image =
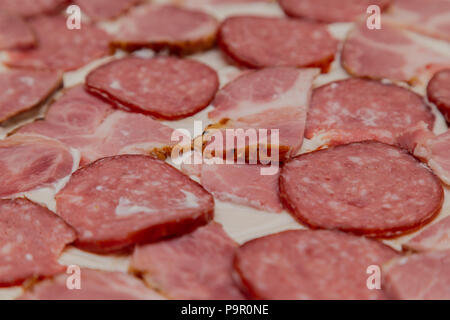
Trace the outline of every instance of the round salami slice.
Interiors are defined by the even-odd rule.
[[[113,1],[107,0],[75,0],[74,3],[81,7],[83,13],[85,13],[90,19],[95,20],[103,20],[116,18],[128,10],[135,5],[136,5],[144,0],[117,0]]]
[[[36,45],[36,40],[32,31],[24,20],[18,16],[8,13],[0,11],[0,50],[13,49],[23,49],[30,48]]]
[[[331,0],[278,0],[284,12],[289,16],[303,18],[307,18],[313,20],[330,23],[335,22],[351,22],[362,16],[366,15],[367,8],[371,5],[377,5],[382,10],[386,9],[393,0],[343,0],[339,1]]]
[[[384,299],[385,295],[382,290],[370,290],[367,285],[368,276],[367,271],[370,266],[378,266],[399,255],[394,250],[380,242],[335,231],[291,230],[249,241],[240,247],[236,253],[234,265],[242,286],[249,298],[256,299],[316,300],[321,299],[355,299],[359,300],[374,299]]]
[[[88,23],[84,22],[81,29],[77,30],[69,30],[66,25],[66,19],[62,16],[45,16],[34,18],[29,22],[36,35],[39,46],[30,50],[14,50],[8,51],[6,60],[4,63],[13,67],[26,67],[44,69],[56,69],[66,71],[76,69],[98,58],[105,56],[109,54],[109,36],[102,30]]]
[[[4,12],[8,12],[19,15],[25,17],[29,17],[41,14],[54,13],[61,9],[62,9],[63,5],[69,2],[68,0],[19,0],[21,1],[13,0],[0,0],[0,11]]]
[[[34,285],[26,291],[20,298],[22,300],[163,300],[164,298],[154,291],[149,288],[140,280],[128,274],[120,272],[112,272],[87,269],[80,269],[79,274],[80,278],[80,289],[69,289],[67,284],[76,285],[76,281],[70,282],[70,279],[73,275],[65,273],[60,274],[51,279],[45,280]]]
[[[28,279],[50,276],[63,271],[65,269],[57,261],[60,254],[66,245],[74,241],[76,237],[74,230],[64,223],[64,221],[47,209],[31,202],[25,199],[18,199],[14,200],[0,200],[0,245],[0,287],[17,285]]]
[[[112,47],[118,48],[129,51],[132,51],[143,48],[149,48],[156,51],[159,51],[164,49],[176,54],[188,54],[207,49],[213,46],[215,42],[218,26],[217,20],[213,17],[201,11],[168,5],[156,5],[150,4],[135,8],[129,14],[119,21],[119,30],[111,43]]]
[[[148,156],[134,155],[123,155],[101,159],[75,172],[66,186],[56,195],[57,213],[71,225],[75,228],[79,236],[75,245],[86,250],[97,252],[110,252],[126,249],[136,243],[142,243],[154,241],[168,236],[180,234],[191,231],[195,228],[206,223],[212,219],[214,210],[214,201],[212,196],[197,183],[166,163]]]
[[[62,85],[62,76],[59,72],[46,70],[38,70],[17,69],[0,72],[0,87],[5,89],[0,91],[0,122],[4,121],[18,114],[31,109],[40,105]]]
[[[43,187],[47,187],[70,175],[73,170],[78,166],[78,162],[74,157],[70,149],[58,141],[42,137],[21,135],[19,134],[10,137],[4,140],[0,141],[0,169],[1,175],[0,194],[0,198],[4,198],[14,196],[21,193]]]
[[[214,97],[219,85],[218,77],[215,71],[209,67],[199,62],[193,60],[170,57],[160,57],[149,59],[145,59],[134,57],[130,57],[114,61],[101,66],[90,73],[86,79],[86,88],[90,92],[101,96],[117,106],[129,110],[145,113],[161,119],[173,120],[188,117],[207,107]]]
[[[334,59],[338,42],[328,32],[326,26],[310,22],[291,19],[266,17],[246,16],[228,17],[222,24],[219,31],[219,46],[229,57],[239,64],[253,68],[259,68],[273,66],[310,67],[319,67],[325,73]]]
[[[282,200],[296,219],[312,228],[336,229],[372,237],[394,237],[415,230],[432,220],[439,212],[443,203],[443,188],[437,177],[406,151],[386,144],[372,141],[343,145],[298,156],[284,166],[281,171],[280,182],[280,191]]]
[[[448,70],[444,70],[437,73],[434,76],[430,81],[428,85],[427,90],[428,99],[435,104],[444,116],[449,124],[450,122],[450,69]]]
[[[318,88],[313,91],[310,107],[308,113],[306,132],[305,136],[310,139],[316,135],[324,134],[329,146],[333,145],[366,140],[375,140],[391,144],[396,144],[396,137],[411,127],[416,125],[422,121],[432,129],[434,125],[434,116],[429,108],[420,96],[407,89],[394,85],[383,84],[380,82],[353,78],[330,83]]]

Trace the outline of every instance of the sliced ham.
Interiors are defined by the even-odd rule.
[[[383,268],[384,280],[384,288],[389,298],[407,300],[450,300],[450,250],[418,254],[415,254],[397,259]]]
[[[119,21],[119,29],[115,35],[111,44],[113,47],[131,51],[143,48],[149,48],[156,51],[165,50],[178,54],[188,54],[208,49],[214,45],[218,26],[217,20],[213,17],[201,11],[169,5],[158,5],[148,4],[133,9],[130,13]]]
[[[344,44],[341,58],[341,62],[343,66],[351,75],[376,79],[380,79],[387,78],[396,81],[403,81],[411,83],[417,82],[424,77],[428,77],[441,69],[450,66],[450,55],[445,55],[435,50],[420,42],[411,33],[395,27],[385,22],[380,30],[369,30],[365,24],[360,24],[353,29],[349,34]]]
[[[450,0],[429,0],[425,1],[419,0],[395,0],[387,15],[382,17],[392,23],[429,36],[450,41]]]
[[[169,236],[180,235],[191,231],[197,227],[206,224],[212,219],[214,211],[214,199],[204,188],[173,167],[161,161],[148,156],[136,155],[123,155],[101,159],[75,172],[67,184],[56,196],[56,213],[76,229],[78,236],[75,246],[90,251],[102,253],[127,250],[135,244],[156,241]]]
[[[14,200],[0,200],[0,245],[0,287],[18,285],[28,279],[32,280],[37,278],[51,276],[64,270],[64,267],[58,263],[58,259],[65,246],[75,240],[76,236],[74,230],[64,223],[64,221],[47,209],[31,202],[25,199],[18,199]]]
[[[163,300],[164,298],[154,291],[144,285],[142,281],[130,275],[119,272],[112,272],[87,269],[80,269],[80,289],[68,289],[67,283],[71,284],[71,279],[75,275],[63,273],[58,275],[53,278],[42,281],[35,284],[30,288],[29,287],[19,299],[24,300]]]
[[[243,148],[248,149],[257,148],[259,144],[268,143],[267,149],[278,148],[280,159],[288,158],[299,150],[302,144],[306,118],[311,92],[313,79],[319,74],[318,69],[299,69],[284,67],[275,67],[246,73],[231,82],[218,92],[212,104],[216,108],[207,115],[215,125],[210,127],[210,141],[215,142],[214,135],[221,134],[226,150],[218,150],[225,156],[230,152],[242,153],[242,146],[236,145],[231,141],[227,141],[226,132],[222,131],[217,132],[217,129],[244,129],[242,133],[234,131],[237,136],[245,136],[245,131],[250,130],[256,133],[257,137],[256,141],[245,142]],[[272,140],[272,130],[278,130],[279,137],[278,146],[276,141]],[[259,133],[258,129],[267,130],[267,141],[261,141],[264,137]],[[231,142],[233,147],[226,146]]]
[[[78,163],[69,148],[56,140],[46,138],[21,135],[16,135],[0,141],[0,169],[2,182],[0,186],[0,198],[10,197],[25,192],[39,188],[51,186],[66,177],[70,175]]]
[[[421,232],[406,243],[403,247],[410,250],[419,251],[449,250],[450,250],[450,215],[440,220]]]
[[[74,3],[81,7],[82,13],[87,15],[90,19],[97,20],[102,20],[113,19],[118,17],[123,14],[131,8],[144,0],[116,0],[112,1],[108,0],[75,0]]]
[[[0,122],[4,121],[18,114],[31,109],[40,105],[62,85],[62,75],[58,72],[54,71],[25,69],[9,70],[10,69],[0,72],[0,87],[3,88],[0,93]]]
[[[237,245],[225,232],[220,224],[213,222],[181,237],[143,246],[137,246],[132,257],[131,268],[143,275],[145,281],[151,286],[169,298],[188,300],[206,300],[210,299],[219,300],[235,300],[244,298],[232,280],[233,260]]]
[[[63,7],[64,4],[68,3],[68,0],[0,0],[0,11],[4,12],[8,12],[19,15],[25,17],[29,17],[37,15],[42,14],[54,13]]]
[[[428,99],[436,105],[440,111],[444,116],[447,122],[450,123],[450,69],[448,70],[443,70],[435,74],[429,83],[427,89],[427,93]]]
[[[32,19],[29,23],[36,35],[39,44],[37,48],[26,50],[12,50],[7,52],[7,57],[4,63],[12,67],[26,67],[42,69],[55,69],[68,71],[79,68],[94,60],[109,54],[109,36],[102,30],[88,23],[84,22],[81,29],[69,30],[66,25],[66,18],[62,16],[43,16]]]
[[[31,29],[24,20],[20,17],[7,12],[0,11],[0,50],[13,49],[23,49],[30,48],[36,45],[36,40],[34,35]]]
[[[48,136],[81,151],[81,164],[84,165],[102,157],[127,153],[152,154],[164,159],[170,152],[172,144],[171,137],[173,129],[172,129],[149,117],[138,114],[132,114],[119,110],[115,110],[107,103],[87,93],[81,84],[67,90],[61,98],[51,105],[44,120],[40,120],[22,127],[17,132],[23,134]]]

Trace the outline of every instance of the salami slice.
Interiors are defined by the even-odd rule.
[[[63,271],[64,269],[57,261],[60,254],[66,245],[74,241],[76,237],[74,230],[67,225],[62,220],[47,209],[31,202],[25,199],[18,199],[14,200],[0,200],[0,244],[0,287],[18,285],[28,279],[50,276]]]
[[[355,299],[359,300],[372,299],[384,299],[385,295],[382,290],[370,290],[367,286],[367,268],[373,265],[380,266],[387,261],[398,256],[394,250],[377,241],[333,231],[325,231],[298,230],[284,232],[260,238],[247,242],[238,249],[235,259],[235,269],[249,298],[256,299],[287,299],[291,300],[328,299]]]
[[[217,20],[213,17],[201,11],[168,5],[156,5],[151,4],[142,6],[133,10],[125,17],[119,21],[119,30],[112,41],[112,47],[132,51],[143,48],[149,48],[156,51],[165,50],[178,54],[188,54],[208,49],[214,45],[218,26]]]
[[[8,51],[6,60],[4,63],[13,67],[27,67],[43,69],[55,69],[67,71],[76,69],[98,58],[105,56],[109,54],[109,37],[105,32],[90,24],[85,22],[83,24],[82,29],[69,30],[66,25],[66,20],[63,16],[43,17],[33,18],[29,23],[35,32],[39,45],[37,48],[29,50],[16,50]]]
[[[40,105],[62,85],[62,75],[57,72],[45,70],[34,70],[19,69],[0,72],[0,87],[4,88],[0,93],[0,122],[4,121],[18,114],[31,109]]]
[[[385,290],[389,297],[394,299],[415,300],[450,300],[450,267],[450,250],[419,254],[416,254],[397,259],[394,263],[390,263],[383,271],[385,275]]]
[[[119,272],[112,272],[87,269],[80,269],[80,289],[68,289],[67,284],[74,275],[62,273],[56,276],[52,279],[48,279],[38,283],[29,288],[25,292],[19,299],[24,300],[163,300],[164,298],[154,291],[148,288],[138,279],[130,275]]]
[[[435,104],[444,116],[447,122],[450,123],[450,69],[441,71],[435,74],[428,84],[427,91],[428,99]]]
[[[41,14],[50,13],[54,13],[61,9],[62,9],[63,5],[69,1],[65,0],[19,0],[21,1],[13,0],[0,0],[0,11],[7,12],[19,15],[25,17],[29,17]]]
[[[139,114],[135,114],[113,109],[111,105],[87,93],[81,85],[65,90],[64,95],[51,105],[47,113],[44,121],[37,121],[19,128],[17,132],[23,134],[44,136],[56,139],[80,151],[81,155],[81,166],[103,157],[129,153],[154,155],[163,159],[170,153],[173,142],[171,141],[172,129],[149,117]]]
[[[383,143],[369,141],[340,146],[301,155],[286,164],[281,170],[280,183],[281,198],[290,210],[293,216],[303,223],[314,228],[336,229],[374,237],[394,237],[412,231],[429,222],[439,213],[443,203],[443,189],[437,177],[406,151]]]
[[[158,240],[164,237],[186,233],[201,225],[205,224],[212,219],[214,210],[214,201],[212,196],[198,184],[171,166],[161,161],[148,156],[134,155],[124,155],[101,159],[75,172],[66,186],[56,195],[57,213],[71,225],[75,228],[79,236],[75,245],[86,250],[97,252],[108,252],[126,249],[136,243],[143,243]]]
[[[0,198],[10,197],[25,192],[33,190],[38,188],[47,187],[70,175],[78,163],[74,158],[71,152],[66,146],[55,140],[45,139],[41,137],[34,137],[28,136],[17,135],[0,141],[0,169],[2,182],[0,186]]]
[[[107,0],[75,0],[74,2],[81,8],[83,13],[87,15],[90,19],[95,20],[100,20],[113,19],[118,17],[125,12],[135,5],[136,5],[144,0],[117,0],[113,1]]]
[[[319,67],[325,73],[334,59],[338,42],[328,32],[326,26],[310,22],[291,19],[253,16],[239,16],[227,18],[220,27],[218,39],[220,48],[232,59],[239,64],[253,68],[258,68],[274,66],[308,67]]]
[[[450,215],[440,220],[421,232],[403,245],[403,248],[416,251],[422,251],[445,250],[450,250]]]
[[[425,35],[449,41],[450,39],[450,1],[446,0],[429,0],[425,2],[420,0],[395,0],[387,15],[383,18],[392,23],[407,28]]]
[[[310,139],[317,135],[321,135],[323,139],[328,141],[328,145],[334,145],[366,140],[375,140],[390,144],[394,144],[398,135],[421,122],[433,129],[434,123],[434,116],[429,108],[420,96],[407,89],[394,85],[383,84],[379,82],[354,78],[330,83],[314,90],[308,114],[305,136]]]
[[[341,1],[327,0],[279,0],[280,5],[286,14],[293,17],[306,18],[313,20],[330,23],[335,22],[351,22],[362,16],[366,15],[367,8],[371,5],[377,5],[381,10],[385,10],[393,0],[345,0]]]
[[[18,16],[0,11],[0,50],[13,49],[23,49],[30,48],[36,45],[36,40],[33,33],[31,29],[23,19]]]
[[[220,224],[214,222],[199,228],[193,232],[181,237],[143,246],[136,247],[131,262],[131,268],[143,274],[145,281],[154,288],[170,298],[187,300],[196,299],[206,300],[211,299],[218,300],[224,299],[228,300],[243,299],[242,295],[232,279],[232,269],[234,254],[237,247],[236,243],[225,233]]]
[[[358,25],[349,33],[343,47],[341,58],[341,64],[351,75],[376,79],[381,79],[386,78],[397,81],[404,81],[410,83],[420,82],[424,78],[428,78],[436,72],[450,66],[450,56],[439,52],[418,40],[417,37],[404,30],[395,27],[385,22],[380,30],[372,30],[368,29],[365,23]]]
[[[86,87],[89,92],[102,96],[119,107],[148,114],[163,119],[172,120],[184,118],[192,115],[207,107],[214,97],[219,85],[218,77],[215,71],[202,63],[192,60],[169,57],[161,57],[149,59],[145,59],[134,57],[130,57],[114,61],[101,66],[90,73],[86,79]]]

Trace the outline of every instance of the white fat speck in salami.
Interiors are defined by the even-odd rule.
[[[423,251],[446,250],[450,250],[450,216],[446,216],[448,217],[443,218],[424,230],[404,244],[403,248],[416,251]]]
[[[17,194],[43,187],[49,186],[70,175],[73,169],[74,163],[74,159],[70,149],[58,141],[42,137],[37,137],[21,135],[16,135],[0,141],[0,169],[2,182],[0,186],[0,197],[4,198],[13,196]]]
[[[381,82],[359,79],[349,79],[333,82],[325,85],[314,90],[308,114],[305,137],[310,139],[319,134],[326,140],[328,145],[334,145],[366,140],[375,140],[395,145],[397,136],[422,121],[432,129],[434,125],[434,115],[421,96],[407,89],[394,85],[382,84]]]
[[[137,246],[132,256],[131,269],[143,274],[144,280],[150,285],[167,297],[175,299],[200,299],[204,300],[211,299],[217,300],[221,299],[232,300],[244,298],[232,280],[233,258],[237,245],[225,232],[220,224],[213,222],[205,226],[199,228],[193,232],[180,237],[142,246]]]
[[[148,48],[158,51],[165,49],[177,54],[187,54],[207,49],[213,46],[215,41],[218,27],[218,23],[215,18],[201,11],[169,5],[158,5],[148,4],[134,9],[126,16],[119,21],[119,29],[113,38],[111,45],[114,47],[126,50],[131,51],[143,48]]]
[[[428,78],[437,71],[450,66],[450,56],[441,53],[420,42],[411,34],[404,30],[395,27],[387,23],[383,23],[382,29],[376,30],[369,30],[364,22],[351,30],[344,43],[341,58],[341,64],[351,75],[376,79],[381,79],[385,78],[396,81],[404,81],[410,83],[414,83],[423,77]]]
[[[87,15],[90,19],[95,20],[103,20],[116,18],[128,10],[135,5],[137,5],[144,0],[113,0],[115,1],[107,0],[75,0],[74,3],[78,5],[81,9],[83,13]]]
[[[377,5],[381,10],[385,10],[393,0],[342,0],[338,1],[332,0],[279,0],[281,7],[288,16],[310,19],[328,23],[337,22],[351,22],[362,16],[366,15],[367,8],[371,5]]]
[[[163,300],[164,298],[153,290],[149,288],[140,280],[131,275],[120,272],[112,272],[95,270],[83,268],[80,271],[80,280],[81,288],[69,290],[67,286],[68,274],[60,274],[51,279],[44,280],[35,284],[26,290],[25,293],[18,299],[25,300]]]
[[[248,16],[238,16],[227,18],[221,25],[218,38],[219,45],[223,52],[239,64],[249,67],[256,68],[275,66],[308,67],[316,67],[321,68],[323,72],[327,72],[337,50],[338,41],[331,36],[324,25],[294,19]]]
[[[60,254],[66,245],[74,241],[76,237],[74,230],[64,223],[64,221],[47,209],[31,202],[25,199],[17,199],[15,200],[0,200],[0,245],[0,287],[7,286],[17,285],[28,279],[50,276],[63,271],[64,267],[57,262]]]
[[[54,103],[49,108],[44,121],[39,120],[19,128],[16,133],[31,135],[39,135],[54,138],[80,151],[81,155],[81,166],[103,157],[127,153],[138,154],[151,154],[163,159],[170,152],[172,144],[171,139],[172,129],[155,120],[150,117],[139,114],[135,114],[113,109],[111,105],[85,91],[82,84],[69,89]]]
[[[98,58],[105,56],[109,54],[109,37],[105,32],[91,24],[84,22],[81,29],[77,30],[69,30],[66,25],[66,19],[62,16],[42,16],[30,20],[29,23],[36,35],[39,44],[35,49],[21,50],[11,50],[7,52],[7,56],[5,64],[12,67],[26,67],[44,69],[54,69],[66,71],[76,69]]]
[[[450,69],[448,70],[443,70],[435,74],[428,84],[427,91],[428,99],[435,104],[444,116],[447,122],[450,123]]]
[[[10,12],[17,15],[25,17],[29,17],[41,14],[54,13],[59,9],[62,8],[63,4],[67,3],[67,0],[11,0],[0,0],[0,11],[5,12]]]
[[[201,225],[205,224],[212,219],[214,211],[214,201],[212,196],[197,183],[166,163],[148,156],[134,155],[124,155],[101,159],[75,172],[66,186],[56,195],[57,213],[77,230],[79,237],[75,245],[83,249],[96,252],[108,252],[126,249],[136,243],[144,243],[158,240],[164,237],[186,233]]]
[[[86,79],[86,89],[92,93],[102,96],[119,107],[147,114],[163,119],[172,120],[184,118],[192,115],[207,107],[214,97],[219,85],[218,77],[215,71],[206,65],[193,60],[170,57],[161,57],[149,59],[131,57],[114,61],[101,66],[90,73]]]
[[[380,242],[335,231],[320,230],[318,231],[306,230],[284,232],[256,239],[246,243],[239,248],[236,254],[234,265],[242,286],[251,299],[280,299],[299,300],[322,299],[384,299],[385,295],[382,290],[370,290],[367,286],[367,268],[372,265],[380,265],[399,255],[394,250]]]
[[[56,71],[40,70],[17,69],[15,70],[7,70],[0,72],[0,87],[3,88],[0,92],[0,122],[8,119],[20,113],[31,109],[42,104],[56,90],[62,85],[62,75]]]
[[[383,268],[384,280],[384,288],[389,298],[394,299],[417,300],[450,300],[450,250],[416,254],[397,259]]]
[[[30,48],[36,45],[36,40],[34,35],[31,29],[27,24],[21,17],[8,13],[0,11],[0,50],[13,49],[23,49]]]
[[[338,229],[349,232],[375,237],[393,237],[413,231],[431,221],[441,211],[444,195],[442,185],[435,175],[406,151],[386,144],[372,141],[348,144],[301,155],[288,162],[281,170],[280,181],[280,191],[282,200],[290,210],[291,214],[301,222],[313,228]]]

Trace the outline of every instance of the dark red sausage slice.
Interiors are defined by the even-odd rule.
[[[74,241],[76,237],[74,230],[64,223],[64,221],[47,209],[31,202],[25,199],[17,199],[15,200],[0,200],[0,245],[0,287],[5,286],[9,286],[21,284],[24,280],[29,279],[50,276],[63,271],[64,267],[57,262],[60,254],[66,245]]]
[[[161,57],[150,59],[145,59],[132,57],[118,60],[108,63],[92,71],[86,78],[86,88],[91,92],[101,96],[120,107],[152,115],[158,118],[172,120],[184,118],[194,114],[208,106],[217,91],[219,84],[218,77],[215,71],[202,63],[187,59],[182,59],[171,57]]]
[[[240,280],[242,287],[251,299],[279,299],[300,300],[323,299],[382,299],[386,297],[382,290],[370,290],[367,286],[367,268],[372,265],[378,266],[398,255],[394,250],[380,242],[335,231],[321,230],[317,231],[307,230],[298,230],[284,232],[260,238],[247,242],[238,249],[235,259],[235,269]]]
[[[212,196],[197,183],[166,163],[148,156],[134,155],[124,155],[101,159],[75,172],[66,186],[56,195],[57,213],[77,230],[79,237],[75,245],[86,250],[98,252],[108,252],[122,250],[136,243],[143,243],[158,240],[164,237],[186,233],[201,225],[205,224],[212,219],[214,210],[214,201]]]
[[[434,174],[406,151],[386,144],[371,141],[344,145],[301,155],[286,164],[282,169],[280,179],[280,191],[282,199],[294,217],[300,221],[314,228],[336,229],[374,237],[393,237],[412,231],[429,222],[439,213],[443,203],[443,189],[441,183]]]
[[[444,70],[435,74],[428,84],[427,91],[428,99],[435,104],[444,116],[448,123],[450,123],[450,70]]]

